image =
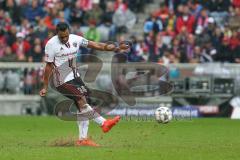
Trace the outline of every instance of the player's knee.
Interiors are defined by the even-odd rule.
[[[84,105],[87,104],[86,99],[84,97],[80,97],[79,99],[78,97],[77,103],[79,108],[84,108]]]

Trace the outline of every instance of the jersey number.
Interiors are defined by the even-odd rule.
[[[73,66],[73,58],[68,58],[69,67],[72,68]]]

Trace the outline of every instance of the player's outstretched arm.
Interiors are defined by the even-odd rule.
[[[54,67],[53,63],[51,63],[47,62],[44,70],[44,75],[43,79],[44,77],[44,82],[43,87],[40,91],[40,93],[39,91],[40,96],[45,96],[47,92],[48,88],[48,84],[49,78],[52,73]]]
[[[127,52],[129,49],[130,48],[129,45],[125,44],[122,44],[118,46],[114,44],[108,43],[110,44],[106,43],[103,43],[99,42],[89,41],[88,44],[88,46],[86,47],[102,51],[108,51],[123,52]]]

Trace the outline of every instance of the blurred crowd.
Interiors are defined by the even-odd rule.
[[[151,13],[151,15],[145,20],[143,31],[145,36],[141,37],[136,35],[132,36],[133,45],[131,53],[129,53],[129,60],[134,62],[139,61],[149,61],[163,64],[176,63],[196,63],[215,62],[240,63],[240,0],[165,0],[160,3],[159,9]]]
[[[43,73],[42,69],[38,68],[33,68],[29,69],[25,68],[26,69],[5,69],[0,70],[0,94],[23,94],[27,95],[34,94],[38,94],[40,87],[41,89],[42,82],[42,78]]]
[[[0,0],[0,61],[7,62],[23,61],[24,62],[43,62],[44,46],[48,39],[52,37],[55,33],[54,31],[56,24],[63,21],[68,23],[71,27],[72,33],[82,35],[90,40],[101,41],[116,40],[117,34],[125,33],[130,29],[131,29],[136,22],[136,18],[135,13],[142,12],[145,4],[152,0]]]
[[[240,0],[161,0],[158,10],[152,12],[150,16],[146,20],[143,27],[143,35],[133,35],[129,37],[133,44],[129,56],[129,61],[148,61],[166,64],[171,63],[193,63],[216,62],[221,62],[240,63]],[[128,31],[132,29],[137,20],[136,13],[143,13],[145,4],[153,1],[151,0],[61,0],[0,0],[0,61],[5,62],[42,62],[44,58],[44,46],[48,40],[55,34],[54,31],[56,24],[63,21],[68,23],[71,27],[72,33],[81,35],[90,40],[97,41],[119,41],[127,39]],[[89,50],[80,50],[80,53],[87,52]]]

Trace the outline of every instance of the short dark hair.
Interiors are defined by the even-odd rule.
[[[56,29],[57,34],[59,31],[66,31],[64,30],[69,29],[69,25],[68,24],[64,22],[61,22],[57,24]]]

